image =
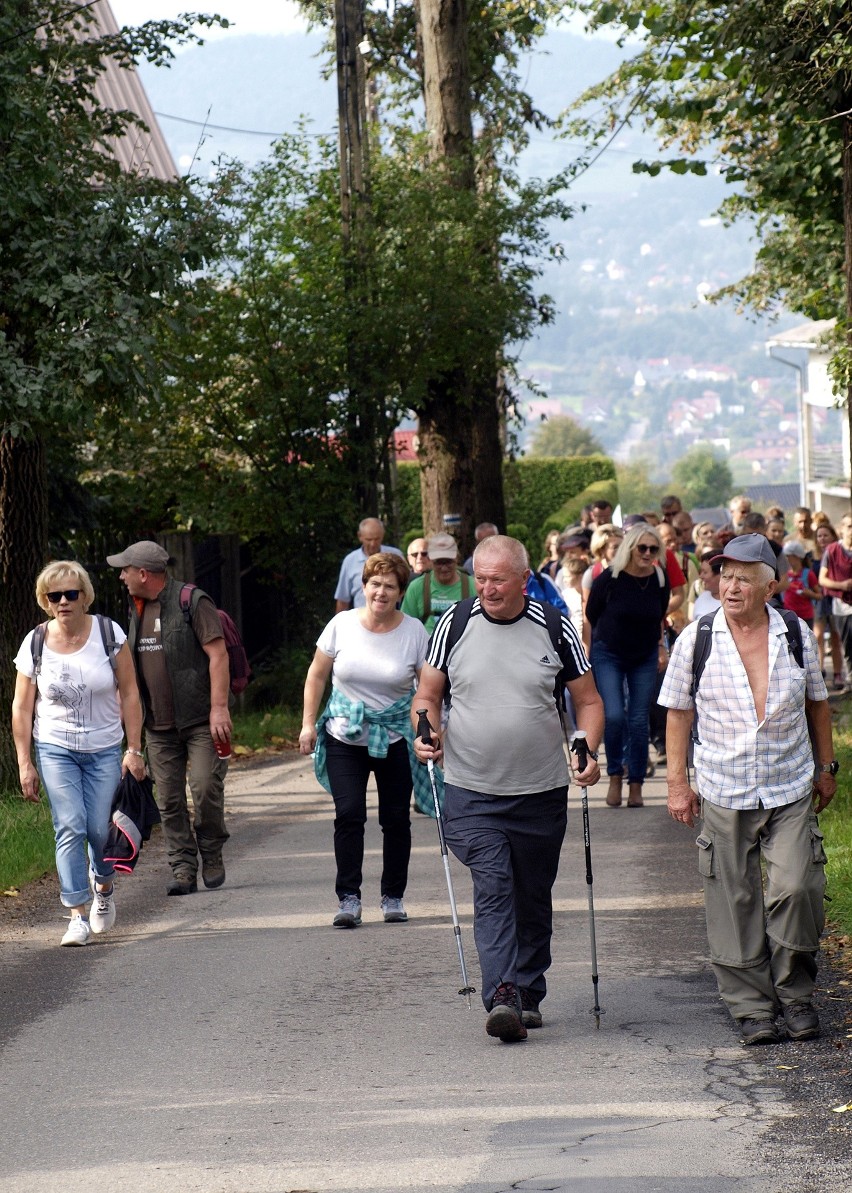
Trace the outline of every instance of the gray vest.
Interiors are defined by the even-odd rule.
[[[169,577],[159,596],[161,607],[161,631],[166,669],[172,689],[176,728],[180,730],[206,722],[209,718],[211,703],[208,657],[199,643],[190,623],[186,622],[180,603],[181,583]],[[139,621],[135,604],[131,604],[131,616],[128,638],[130,650],[135,662]],[[137,675],[143,702],[148,712],[147,690],[142,679],[141,671],[137,665]],[[191,594],[191,608],[195,606],[203,594],[196,588]]]

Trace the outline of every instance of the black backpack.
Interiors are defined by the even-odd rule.
[[[94,614],[100,631],[105,652],[109,660],[112,671],[115,675],[117,669],[116,656],[121,648],[120,644],[115,640],[112,620],[100,614]],[[41,670],[41,664],[46,635],[47,623],[41,623],[34,629],[31,644],[31,652],[33,664],[32,682],[36,683]]]
[[[460,639],[469,620],[476,597],[471,597],[457,603],[453,609],[446,643],[445,658],[448,662],[451,651]],[[562,625],[562,613],[558,608],[548,602],[539,602],[552,644],[560,660],[564,662],[565,638]],[[564,664],[556,678],[554,689],[554,697],[557,707],[561,711],[565,709],[565,671]],[[450,703],[450,681],[447,673],[444,699],[446,703]]]
[[[691,739],[692,743],[698,743],[698,718],[696,698],[700,680],[711,652],[713,643],[712,626],[717,610],[706,614],[698,619],[692,666],[692,681],[690,691],[693,702],[694,712]],[[799,667],[804,669],[804,649],[799,618],[792,610],[782,609],[779,612],[785,623],[788,648]]]

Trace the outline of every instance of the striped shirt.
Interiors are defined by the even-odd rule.
[[[449,676],[452,700],[444,746],[444,771],[447,782],[479,792],[509,796],[545,791],[567,784],[568,775],[554,693],[557,676],[564,667],[567,680],[577,679],[590,668],[577,633],[565,614],[561,617],[563,644],[559,655],[553,646],[540,602],[527,598],[522,612],[509,622],[490,619],[476,598],[461,637],[449,652],[447,642],[453,610],[443,615],[433,634],[426,662]]]
[[[799,801],[811,792],[814,766],[805,713],[805,700],[827,700],[827,691],[820,670],[815,638],[807,626],[800,621],[804,652],[804,667],[799,666],[790,650],[782,617],[769,605],[769,678],[765,714],[759,723],[748,677],[722,609],[717,612],[712,625],[713,643],[696,695],[700,742],[695,743],[695,771],[699,796],[718,806],[739,810],[776,807]],[[660,705],[679,710],[692,709],[692,662],[698,623],[693,621],[675,642],[659,699]]]

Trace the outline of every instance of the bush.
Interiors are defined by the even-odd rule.
[[[513,525],[525,528],[524,543],[531,535],[533,554],[538,552],[547,529],[554,528],[562,529],[570,520],[561,512],[571,503],[577,503],[577,516],[584,503],[604,496],[615,504],[617,500],[617,483],[614,463],[608,457],[597,455],[588,457],[558,458],[538,457],[504,462],[503,469],[507,516],[507,532]],[[397,497],[401,527],[407,529],[420,526],[422,519],[419,464],[406,462],[398,465]]]
[[[565,503],[548,518],[545,524],[546,530],[555,529],[562,531],[567,527],[579,524],[582,510],[584,506],[598,500],[608,500],[614,508],[618,501],[618,492],[617,483],[613,480],[599,480],[589,485],[574,497]]]
[[[591,456],[570,458],[534,458],[505,462],[504,476],[508,522],[527,524],[536,540],[536,551],[541,547],[539,541],[551,526],[547,519],[559,518],[569,502],[578,501],[578,512],[589,499],[585,494],[593,484],[604,484],[604,496],[615,501],[617,494],[614,463],[606,456]],[[564,518],[560,523],[552,522],[552,527],[564,528],[570,519]]]

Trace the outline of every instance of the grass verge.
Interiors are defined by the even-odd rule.
[[[298,737],[301,726],[301,710],[284,706],[267,710],[234,714],[233,719],[232,747],[234,754],[238,757],[260,752],[274,752],[298,748]]]
[[[824,833],[828,864],[826,869],[828,902],[827,913],[829,920],[843,936],[852,937],[852,727],[845,724],[848,715],[841,714],[840,725],[835,725],[834,734],[835,753],[841,765],[837,793],[829,807],[820,815],[820,827]]]
[[[38,804],[25,801],[17,794],[0,794],[0,893],[19,889],[22,885],[39,877],[54,866],[54,836],[48,803],[44,794]]]

